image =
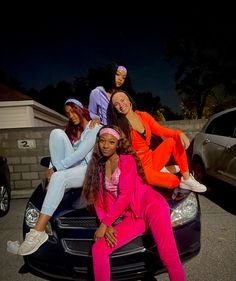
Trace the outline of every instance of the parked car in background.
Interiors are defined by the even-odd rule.
[[[10,175],[9,168],[7,162],[7,158],[0,156],[0,217],[5,216],[8,212],[10,208],[11,193],[10,180]]]
[[[201,182],[204,182],[207,175],[213,177],[231,185],[236,186],[236,107],[229,109],[225,110],[214,115],[209,119],[201,131],[195,136],[193,140],[192,161],[192,169],[194,173],[195,178]]]
[[[64,197],[48,224],[47,231],[49,235],[49,239],[34,253],[24,257],[25,263],[23,267],[24,272],[28,271],[37,276],[51,280],[55,279],[72,280],[93,280],[91,248],[93,243],[94,232],[99,225],[98,219],[94,211],[89,211],[81,198],[82,187],[76,189],[72,189],[65,193]],[[164,189],[158,189],[166,198],[170,206],[171,212],[171,219],[174,233],[181,259],[184,262],[195,256],[199,253],[201,245],[200,241],[201,235],[201,215],[198,195],[188,190],[182,190],[178,189],[172,190]],[[150,280],[148,275],[156,275],[166,270],[165,269],[159,257],[151,232],[146,232],[129,243],[116,251],[111,256],[111,280]],[[23,224],[23,238],[31,228],[33,228],[38,218],[44,198],[46,193],[45,188],[47,181],[43,180],[33,193],[28,202],[26,207]],[[49,163],[44,160],[40,162]]]

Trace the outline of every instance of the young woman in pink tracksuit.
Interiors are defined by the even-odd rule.
[[[94,235],[95,242],[92,248],[94,275],[96,281],[106,281],[110,280],[110,262],[109,255],[114,251],[132,240],[143,233],[150,228],[156,243],[161,258],[168,271],[169,276],[171,281],[185,281],[185,274],[179,256],[170,220],[170,209],[164,197],[145,183],[145,178],[141,163],[124,134],[117,126],[104,126],[98,133],[92,157],[88,167],[84,183],[83,192],[84,197],[90,205],[94,205],[101,223]],[[113,223],[121,216],[125,218],[113,227]]]

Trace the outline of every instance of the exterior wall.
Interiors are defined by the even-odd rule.
[[[16,128],[23,127],[33,127],[33,118],[31,118],[32,114],[30,114],[30,110],[31,108],[27,106],[21,106],[17,107],[11,107],[13,108],[7,107],[1,108],[0,113],[0,128],[12,128],[12,124],[14,124],[14,127],[18,127]]]
[[[0,154],[5,156],[7,158],[10,171],[11,180],[12,198],[20,198],[29,197],[32,192],[36,186],[40,183],[41,179],[45,176],[45,172],[46,168],[41,166],[40,163],[41,158],[49,155],[48,142],[49,135],[53,127],[44,127],[38,128],[4,129],[0,130]]]
[[[55,111],[40,104],[32,100],[28,100],[24,101],[4,101],[0,102],[0,129],[11,128],[41,127],[58,126],[63,126],[67,123],[67,118],[63,115],[60,114]]]
[[[34,128],[3,129],[0,130],[0,154],[7,157],[11,175],[12,198],[28,198],[40,182],[45,175],[46,168],[41,166],[40,163],[41,158],[49,155],[48,143],[49,135],[53,127],[38,127]],[[195,135],[203,126],[207,120],[181,120],[179,121],[173,121],[159,122],[166,126],[175,129],[182,129],[191,140]]]
[[[196,133],[200,131],[201,129],[205,124],[207,120],[208,119],[200,119],[196,120],[176,120],[172,121],[158,122],[164,126],[177,130],[178,129],[183,130],[190,140],[192,140],[196,134]]]

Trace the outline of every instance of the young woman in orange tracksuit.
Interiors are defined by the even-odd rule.
[[[119,126],[130,140],[134,149],[137,153],[142,162],[148,184],[168,188],[174,188],[178,186],[184,189],[189,189],[198,192],[206,192],[206,187],[195,180],[193,176],[189,172],[188,163],[185,149],[187,149],[190,143],[186,135],[180,130],[175,130],[162,126],[148,113],[135,110],[135,105],[132,99],[125,91],[118,90],[112,94],[108,108],[108,116],[109,124],[113,124]],[[160,171],[167,163],[171,155],[172,153],[182,173],[181,181],[175,174]],[[152,133],[164,138],[164,141],[154,150],[150,149],[150,142]]]
[[[140,161],[133,151],[129,142],[119,128],[114,126],[104,126],[98,133],[98,137],[94,149],[92,158],[89,164],[83,187],[83,196],[89,203],[94,205],[99,219],[101,223],[94,235],[95,242],[92,249],[94,276],[96,281],[110,281],[110,254],[117,249],[126,244],[150,228],[157,246],[160,257],[167,269],[171,281],[186,281],[185,274],[179,256],[170,220],[170,210],[166,200],[162,195],[152,189],[152,187],[144,183],[143,179],[144,175]],[[121,216],[125,218],[113,227],[113,223]]]

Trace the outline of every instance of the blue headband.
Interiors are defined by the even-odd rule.
[[[68,98],[70,99],[67,99],[64,105],[68,104],[69,103],[73,103],[77,105],[83,109],[84,108],[81,102],[80,102],[76,99],[72,98]]]

